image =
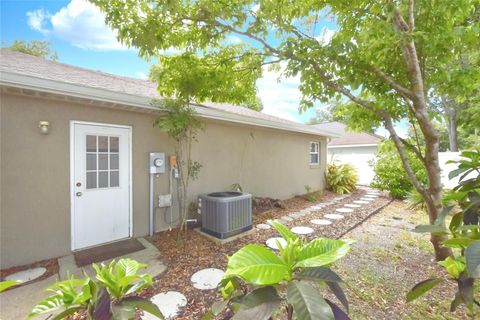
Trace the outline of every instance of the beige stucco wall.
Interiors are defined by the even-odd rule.
[[[170,155],[173,151],[173,145],[166,135],[152,126],[155,116],[131,111],[124,111],[1,93],[0,126],[0,268],[24,264],[70,253],[70,139],[69,126],[71,120],[127,125],[132,126],[133,152],[133,229],[135,237],[148,234],[148,189],[147,156],[149,151],[160,151]],[[321,189],[324,184],[324,172],[326,149],[325,140],[319,137],[240,125],[208,121],[193,149],[194,158],[203,165],[198,180],[192,183],[190,195],[192,201],[200,193],[227,189],[232,183],[240,183],[246,191],[258,196],[270,196],[284,199],[296,194],[304,193],[304,185],[309,185],[314,189]],[[308,163],[308,144],[310,140],[321,141],[321,166],[310,167]],[[156,179],[156,194],[168,192],[168,177],[166,173]],[[48,120],[51,124],[51,132],[47,135],[40,134],[37,126],[39,120]],[[156,213],[156,229],[161,230],[167,227],[163,219],[163,212]]]

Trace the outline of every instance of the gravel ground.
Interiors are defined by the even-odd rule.
[[[204,291],[193,288],[190,281],[191,275],[204,268],[215,267],[225,270],[227,262],[227,257],[245,245],[251,243],[265,243],[266,239],[278,235],[274,229],[264,230],[255,229],[250,234],[231,242],[222,245],[214,243],[197,232],[189,231],[184,247],[178,248],[176,241],[177,230],[161,232],[148,239],[159,248],[168,267],[167,271],[158,278],[154,286],[145,291],[145,296],[151,296],[157,293],[172,290],[179,291],[187,297],[188,303],[176,319],[199,319],[209,308],[214,301],[221,298],[215,290]],[[339,237],[361,222],[379,209],[391,202],[387,197],[381,196],[351,213],[345,214],[345,219],[333,221],[333,225],[323,226],[316,226],[308,222],[314,218],[320,218],[329,213],[335,213],[335,209],[341,207],[346,203],[351,203],[364,195],[366,191],[358,190],[343,199],[322,208],[298,219],[287,223],[289,227],[305,225],[313,228],[315,232],[306,236],[309,240],[318,237]],[[337,195],[330,193],[325,193],[321,199],[314,203],[307,201],[299,196],[283,202],[285,209],[276,208],[258,215],[254,217],[254,224],[263,223],[269,219],[282,217],[314,205],[331,202]]]

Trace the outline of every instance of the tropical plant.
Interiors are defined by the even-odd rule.
[[[299,320],[310,319],[348,319],[346,313],[330,300],[323,298],[319,288],[327,285],[348,312],[348,302],[340,284],[342,280],[330,267],[334,262],[343,257],[349,252],[352,241],[318,238],[308,242],[299,238],[283,225],[275,221],[270,221],[274,228],[278,231],[285,241],[285,246],[278,242],[279,254],[263,246],[255,244],[250,244],[240,249],[229,258],[225,275],[221,283],[221,290],[224,300],[216,302],[204,319],[220,314],[226,307],[235,313],[234,319],[268,319],[284,305],[286,315],[289,320],[294,318]]]
[[[358,181],[358,176],[356,170],[352,165],[348,164],[336,164],[333,162],[327,166],[327,171],[326,178],[327,188],[332,191],[338,194],[350,193],[356,189],[356,185]]]
[[[459,305],[465,304],[473,313],[475,305],[480,308],[480,302],[475,300],[475,290],[479,290],[475,283],[480,277],[480,151],[465,151],[461,153],[463,159],[458,161],[450,161],[458,164],[458,168],[449,173],[449,179],[460,176],[458,185],[446,196],[450,202],[450,206],[446,207],[438,217],[434,225],[418,225],[414,231],[446,235],[447,239],[441,243],[444,247],[455,249],[453,255],[438,263],[445,269],[456,284],[458,289],[451,303],[450,311],[454,312]],[[417,284],[407,295],[407,302],[414,300],[442,282],[440,278],[431,278]],[[462,209],[455,213],[450,222],[448,229],[444,226],[446,218],[454,209],[456,205]]]
[[[15,280],[7,280],[5,281],[1,281],[0,284],[0,292],[2,292],[20,283],[21,283],[21,281]]]
[[[85,311],[89,319],[95,320],[116,319],[121,320],[134,319],[136,315],[136,309],[140,309],[150,313],[160,319],[164,318],[158,307],[149,300],[135,295],[145,288],[152,285],[152,277],[147,274],[139,275],[138,271],[147,266],[129,258],[113,261],[107,266],[102,263],[100,267],[93,263],[96,274],[95,280],[86,275],[81,280],[71,276],[66,280],[57,282],[48,288],[53,294],[36,305],[29,315],[29,319],[42,314],[51,313],[64,307],[64,310],[50,319],[54,320],[64,319],[77,312]]]
[[[438,88],[445,94],[459,100],[467,98],[478,88],[480,69],[474,64],[480,44],[479,0],[456,0],[453,6],[451,0],[427,1],[404,0],[300,1],[258,0],[219,1],[215,0],[188,1],[174,0],[168,1],[136,0],[115,1],[105,0],[91,0],[106,14],[106,21],[116,32],[120,41],[126,45],[137,47],[141,56],[148,58],[158,57],[165,75],[159,82],[161,96],[178,96],[177,88],[186,84],[197,94],[190,96],[198,103],[209,101],[242,104],[257,98],[256,82],[269,67],[281,77],[298,77],[302,111],[310,108],[319,102],[338,100],[337,113],[350,128],[369,131],[382,125],[389,133],[400,156],[402,167],[408,178],[425,199],[429,221],[433,224],[442,207],[441,173],[438,160],[439,138],[432,121],[438,116],[430,112],[428,93]],[[400,138],[396,124],[400,121],[414,122],[425,141],[424,151]],[[415,150],[428,177],[426,184],[419,181],[405,152],[410,149]],[[450,249],[441,247],[442,236],[431,235],[431,240],[438,261],[452,254]],[[178,50],[180,54],[168,55],[172,48]]]
[[[186,232],[187,228],[186,222],[188,218],[188,193],[190,180],[196,180],[202,165],[198,162],[192,159],[192,145],[195,141],[199,130],[203,128],[203,123],[197,118],[194,110],[190,104],[188,98],[156,100],[151,102],[166,111],[167,115],[158,117],[153,125],[157,126],[175,141],[175,154],[177,162],[176,167],[179,173],[179,177],[176,189],[177,197],[176,197],[179,208],[180,224],[177,240],[181,241],[182,230]],[[162,77],[158,74],[162,70],[152,71],[152,77]]]

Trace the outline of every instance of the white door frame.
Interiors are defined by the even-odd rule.
[[[70,238],[70,247],[73,252],[74,250],[74,223],[75,209],[74,205],[75,183],[75,176],[74,172],[75,168],[75,160],[74,156],[75,152],[75,146],[74,142],[75,138],[74,129],[76,124],[90,125],[95,126],[119,128],[128,129],[129,145],[129,182],[128,186],[129,198],[129,237],[133,237],[133,207],[132,184],[133,171],[132,154],[132,126],[112,124],[83,121],[74,120],[70,120],[70,194],[70,229],[71,233]]]

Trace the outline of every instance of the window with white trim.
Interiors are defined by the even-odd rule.
[[[319,142],[310,142],[310,154],[309,152],[310,160],[310,165],[318,165],[320,164],[319,151],[319,146],[320,146]]]

